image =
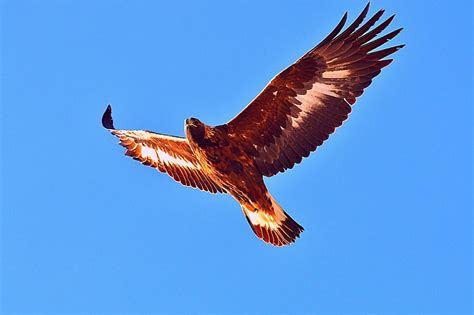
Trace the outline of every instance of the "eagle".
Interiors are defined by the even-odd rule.
[[[102,125],[119,139],[121,145],[126,148],[125,154],[142,163],[167,174],[182,184],[212,193],[230,194],[239,203],[250,226],[257,237],[274,246],[282,246],[292,244],[305,229],[289,216],[268,192],[263,178],[281,173],[299,163],[325,141],[348,117],[352,106],[383,68],[394,60],[385,58],[405,46],[399,45],[387,48],[379,48],[400,33],[402,27],[382,36],[377,36],[392,22],[394,15],[374,27],[384,13],[383,9],[376,12],[371,18],[364,22],[369,9],[370,2],[352,23],[343,30],[347,17],[347,11],[333,31],[316,46],[310,50],[294,63],[275,76],[258,95],[235,117],[223,125],[210,126],[195,118],[186,118],[184,127],[185,137],[172,136],[145,130],[123,130],[114,128],[111,105],[107,107],[102,118]]]

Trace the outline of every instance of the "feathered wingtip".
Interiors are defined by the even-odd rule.
[[[110,129],[114,129],[113,121],[112,116],[112,110],[111,105],[108,105],[102,117],[102,124],[104,128]]]

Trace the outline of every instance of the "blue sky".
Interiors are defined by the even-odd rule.
[[[265,181],[274,197],[306,229],[301,238],[291,247],[275,248],[255,239],[237,203],[229,196],[209,194],[180,186],[167,177],[124,156],[116,140],[101,127],[100,118],[107,104],[113,104],[115,122],[118,128],[145,129],[183,136],[183,120],[193,115],[212,125],[226,122],[244,107],[274,75],[294,61],[331,31],[346,10],[353,19],[365,5],[364,1],[159,2],[155,1],[19,1],[1,1],[1,220],[1,309],[3,313],[289,313],[341,314],[346,313],[421,313],[466,314],[471,312],[472,276],[472,115],[473,95],[472,2],[372,1],[371,13],[380,8],[398,14],[391,28],[406,28],[393,42],[407,44],[358,101],[349,119],[316,153],[292,170]]]

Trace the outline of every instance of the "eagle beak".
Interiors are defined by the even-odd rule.
[[[196,120],[192,118],[189,118],[185,120],[186,125],[189,126],[197,126],[196,121]]]

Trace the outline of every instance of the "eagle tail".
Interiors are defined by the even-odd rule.
[[[262,239],[264,242],[269,243],[275,246],[284,246],[293,243],[300,235],[300,233],[304,231],[304,228],[291,218],[274,199],[273,197],[267,194],[271,201],[272,209],[253,209],[246,205],[242,205],[242,209],[250,226],[258,238]]]

